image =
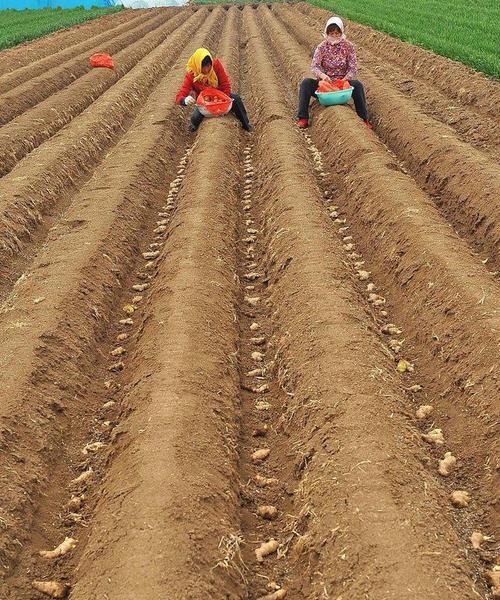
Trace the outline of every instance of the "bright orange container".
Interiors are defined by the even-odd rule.
[[[221,91],[214,88],[206,88],[198,95],[197,102],[198,108],[203,115],[207,117],[215,117],[227,114],[231,109],[233,100],[230,97]]]

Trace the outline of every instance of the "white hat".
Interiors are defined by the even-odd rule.
[[[324,35],[326,38],[328,27],[333,24],[338,25],[343,35],[344,31],[344,25],[342,19],[339,17],[330,17],[326,23],[324,31]]]

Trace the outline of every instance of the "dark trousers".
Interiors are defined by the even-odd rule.
[[[233,100],[231,111],[241,123],[244,129],[249,129],[249,121],[246,110],[244,104],[242,100],[238,94],[231,93],[230,96]],[[198,128],[203,119],[205,118],[197,108],[195,108],[192,114],[191,119],[191,123],[194,128]]]
[[[316,97],[316,92],[318,85],[318,80],[311,78],[306,78],[301,81],[299,92],[299,102],[298,119],[309,119],[309,104],[312,97]],[[368,119],[365,93],[363,85],[360,80],[349,80],[349,84],[354,88],[352,96],[357,114],[361,119],[366,120]]]

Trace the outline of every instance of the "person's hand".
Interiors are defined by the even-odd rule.
[[[324,81],[331,82],[331,78],[327,75],[323,73],[320,74],[320,79]]]
[[[195,99],[191,96],[190,95],[186,97],[184,101],[185,105],[185,106],[189,106],[195,103]]]

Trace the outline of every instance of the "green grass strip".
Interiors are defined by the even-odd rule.
[[[123,6],[85,9],[79,7],[72,9],[48,9],[15,11],[17,10],[0,10],[0,50],[41,37],[57,30],[70,27],[101,16],[122,10]]]

